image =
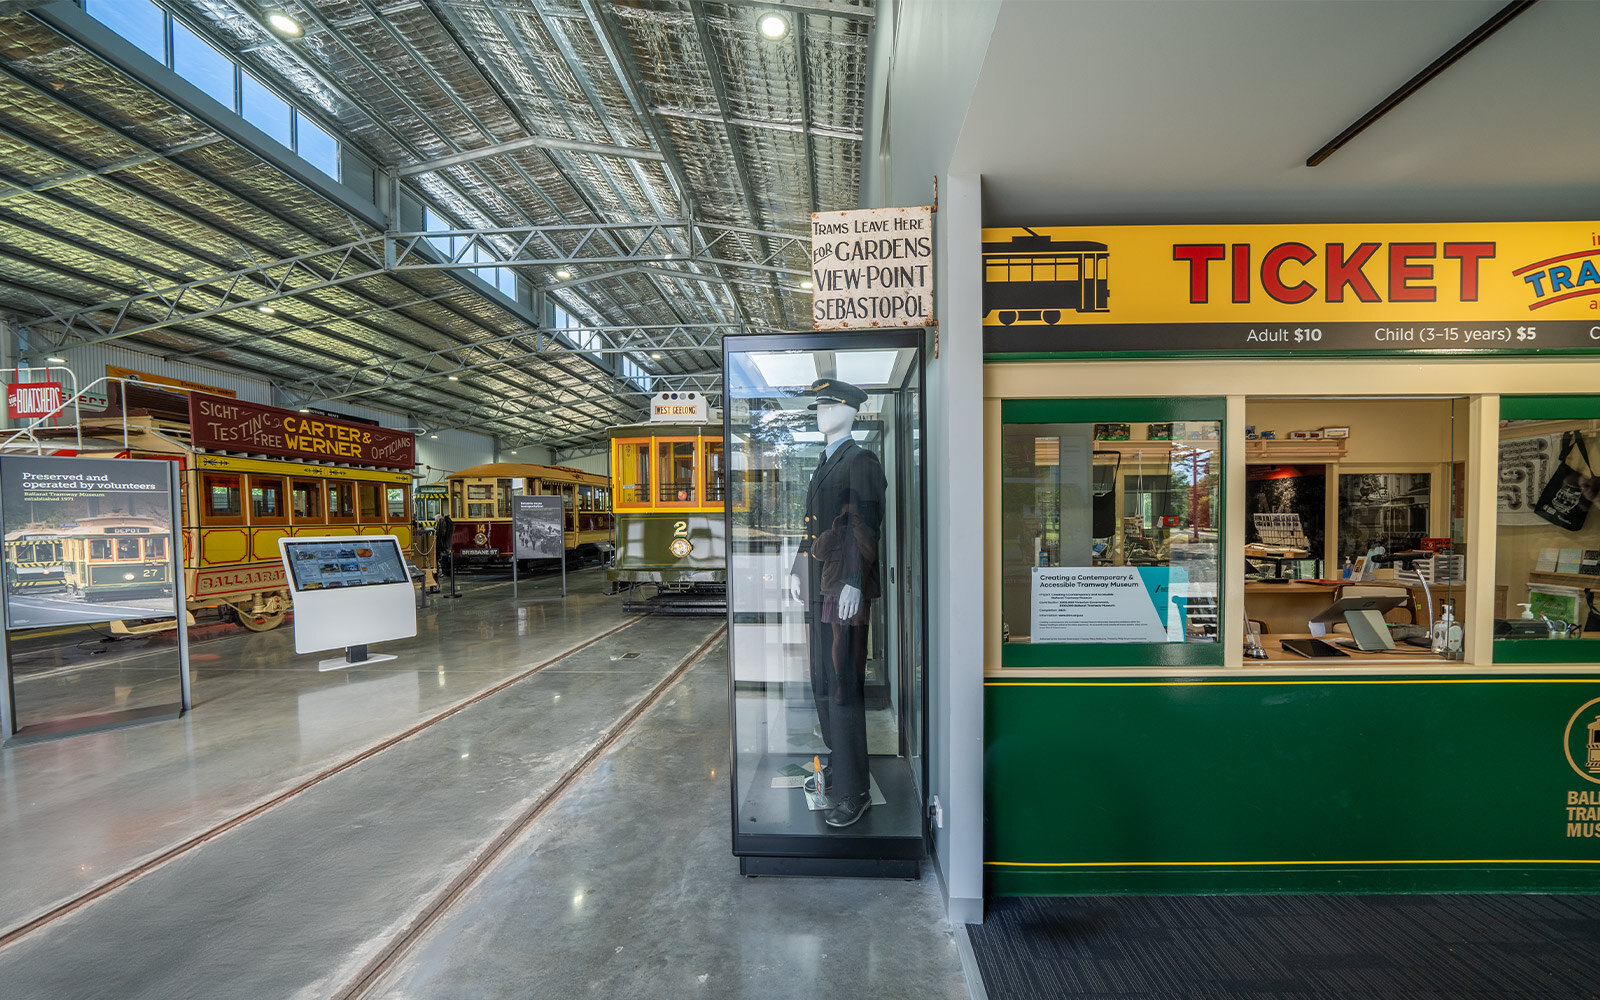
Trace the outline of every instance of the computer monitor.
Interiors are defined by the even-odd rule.
[[[1347,597],[1337,600],[1309,619],[1309,631],[1313,636],[1320,637],[1327,634],[1331,625],[1342,623],[1349,624],[1361,616],[1355,613],[1372,612],[1379,616],[1405,603],[1408,599],[1407,593],[1391,596],[1368,595]]]
[[[1405,593],[1393,596],[1366,595],[1341,598],[1310,618],[1310,623],[1324,625],[1345,622],[1347,613],[1354,611],[1377,611],[1380,615],[1406,603],[1410,596]]]

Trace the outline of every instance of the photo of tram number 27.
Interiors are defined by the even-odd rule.
[[[172,547],[174,540],[168,463],[160,461],[7,456],[0,463],[0,513],[6,538],[48,539],[59,548],[61,572],[56,586],[38,586],[18,561],[18,550],[8,544],[5,551],[4,588],[7,627],[13,629],[176,615]]]

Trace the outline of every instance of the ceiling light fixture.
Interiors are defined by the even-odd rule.
[[[276,309],[270,306],[264,305],[259,305],[256,310],[265,314],[276,314]]]
[[[800,287],[805,290],[812,290],[814,286],[812,281],[809,280],[805,280],[800,283]]]
[[[309,408],[300,408],[298,412],[306,414],[311,412]]]
[[[453,381],[459,381],[459,377],[455,375],[447,376],[448,380]]]
[[[659,352],[651,353],[650,357],[654,360],[660,360],[662,356]]]
[[[269,28],[280,37],[289,38],[297,38],[302,36],[303,29],[299,22],[289,15],[281,11],[269,11],[266,16]]]
[[[66,359],[59,357],[52,356],[46,358],[47,363],[60,364],[66,364]]]
[[[438,435],[436,433],[430,435],[431,440],[432,439],[437,439]]]
[[[557,278],[561,280],[567,280],[572,277],[571,272],[565,269],[558,269],[555,273]]]
[[[775,12],[768,11],[760,15],[758,19],[758,28],[763,37],[775,41],[784,38],[789,30],[789,24],[786,18]]]

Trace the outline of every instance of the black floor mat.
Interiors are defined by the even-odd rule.
[[[1309,1000],[1361,998],[1431,1000],[1470,998],[1600,998],[1600,895],[1280,895],[997,898],[988,903],[984,923],[967,929],[989,1000],[1136,1000]]]

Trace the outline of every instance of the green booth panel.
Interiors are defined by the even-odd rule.
[[[988,892],[996,895],[1203,892],[1596,891],[1600,874],[1600,677],[1480,677],[1109,679],[1015,680],[990,678],[985,698],[985,864]]]

